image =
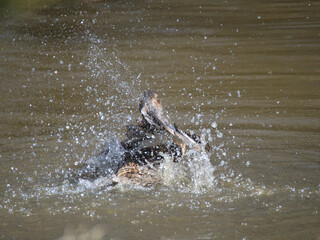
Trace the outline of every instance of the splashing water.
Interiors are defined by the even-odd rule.
[[[175,187],[183,192],[201,193],[205,193],[206,191],[211,190],[216,186],[216,180],[214,176],[215,167],[212,164],[210,160],[210,155],[207,154],[204,148],[208,140],[212,139],[210,130],[204,129],[201,136],[202,148],[201,153],[193,149],[189,149],[182,158],[178,164],[171,161],[173,160],[166,155],[164,163],[161,166],[161,174],[163,181],[165,185]]]
[[[26,207],[31,200],[42,202],[53,197],[64,200],[55,208],[48,208],[49,213],[53,215],[65,212],[76,212],[81,211],[75,202],[88,202],[95,198],[94,205],[104,204],[105,199],[112,203],[111,191],[130,191],[138,187],[111,187],[110,177],[100,177],[93,181],[81,180],[75,185],[63,180],[68,177],[67,173],[74,165],[78,165],[97,155],[111,139],[122,139],[125,125],[133,122],[138,115],[137,106],[144,88],[149,86],[147,82],[143,82],[140,74],[136,77],[119,57],[115,48],[111,49],[105,47],[102,40],[91,36],[86,60],[84,64],[90,73],[89,80],[83,80],[80,88],[82,88],[81,96],[84,103],[80,110],[89,113],[79,116],[75,113],[70,115],[63,127],[59,127],[57,131],[56,157],[59,164],[52,169],[46,167],[40,182],[36,184],[34,179],[17,191],[8,184],[7,196],[21,199],[19,206],[11,206],[9,202],[4,202],[3,206],[7,208],[12,212],[19,211],[28,215],[33,215],[32,210],[28,211]],[[192,193],[199,194],[220,192],[225,182],[239,185],[247,190],[255,191],[253,183],[243,177],[236,174],[227,164],[233,156],[229,156],[226,145],[236,141],[228,139],[228,135],[217,124],[219,116],[224,114],[224,109],[208,117],[198,113],[190,121],[200,129],[204,123],[204,117],[208,118],[213,122],[210,129],[203,129],[201,135],[202,153],[189,149],[179,163],[175,163],[167,155],[159,170],[163,181],[163,185],[169,189],[183,193]],[[204,147],[207,142],[211,145],[212,151],[209,155],[205,153]],[[230,192],[228,196],[231,200],[235,196]],[[88,216],[95,216],[95,212],[88,212]],[[67,133],[72,139],[66,138]],[[41,172],[35,170],[35,175]],[[33,188],[28,187],[32,182]],[[142,188],[146,191],[150,188]],[[59,175],[64,177],[54,177]],[[218,139],[219,143],[214,142]]]
[[[126,108],[137,109],[134,103],[138,103],[141,97],[141,87],[142,81],[139,74],[137,78],[133,77],[129,69],[121,60],[117,55],[117,49],[109,49],[103,46],[103,41],[92,35],[88,40],[93,43],[89,45],[86,66],[90,73],[90,84],[86,86],[86,91],[89,95],[85,105],[93,114],[96,119],[95,124],[88,128],[86,124],[81,124],[77,123],[68,125],[68,128],[77,129],[78,134],[74,130],[74,144],[71,144],[70,148],[76,144],[88,149],[84,154],[80,156],[76,163],[86,162],[89,157],[93,152],[89,153],[90,149],[97,154],[103,147],[107,143],[110,136],[114,136],[117,138],[122,138],[123,126],[133,121],[132,114],[126,114]],[[189,183],[185,187],[193,192],[202,192],[214,185],[213,168],[208,155],[204,153],[199,153],[193,150],[189,150],[184,157],[185,161],[183,165],[184,170],[179,170],[179,166],[170,166],[170,159],[166,158],[166,165],[162,168],[168,170],[163,172],[165,172],[164,182],[169,185],[178,173],[185,175],[189,179]],[[93,183],[86,180],[80,181],[80,189],[85,189],[96,186],[99,188],[104,180],[101,179]],[[88,138],[95,138],[95,141],[88,141]],[[87,121],[83,119],[83,123]]]

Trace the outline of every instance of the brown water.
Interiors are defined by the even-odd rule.
[[[0,26],[0,145],[0,237],[4,239],[72,239],[83,237],[87,239],[320,239],[320,113],[320,3],[315,1],[230,1],[117,1],[103,2],[57,1],[40,7],[28,6],[12,9],[1,9]],[[183,129],[201,133],[203,140],[210,142],[214,150],[209,156],[189,151],[179,164],[166,162],[163,167],[164,184],[148,188],[123,186],[107,187],[102,178],[94,182],[83,181],[78,184],[71,184],[64,178],[69,169],[95,155],[111,140],[124,138],[125,124],[133,122],[139,117],[137,106],[144,90],[152,88],[158,92],[171,119]]]

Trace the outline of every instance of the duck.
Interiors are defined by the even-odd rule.
[[[109,147],[105,149],[98,155],[88,161],[74,174],[79,178],[91,180],[95,180],[99,177],[111,176],[113,185],[118,183],[131,185],[148,186],[161,182],[161,178],[158,171],[160,164],[163,162],[165,154],[171,158],[173,162],[178,162],[185,153],[187,145],[201,153],[201,141],[199,136],[195,134],[191,134],[178,128],[177,124],[171,124],[164,112],[162,104],[157,93],[151,89],[144,92],[142,99],[139,104],[139,111],[141,115],[141,119],[137,120],[136,123],[126,125],[125,139],[116,145],[116,149]],[[172,137],[180,141],[174,141],[168,144],[161,142],[161,136]],[[210,145],[206,143],[205,150],[208,154],[210,150]],[[154,143],[156,139],[158,142]]]

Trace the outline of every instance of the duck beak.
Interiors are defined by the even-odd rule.
[[[167,121],[164,126],[164,127],[167,131],[173,135],[178,137],[179,138],[186,144],[187,144],[195,149],[199,152],[201,152],[201,143],[198,142],[193,139],[190,135],[185,132],[181,130],[174,124],[174,128],[173,126],[171,126]]]
[[[193,147],[194,148],[198,151],[200,152],[201,151],[201,147],[200,143],[196,141],[189,135],[185,132],[179,129],[178,128],[174,123],[174,127],[169,123],[167,119],[163,118],[162,115],[160,116],[151,111],[146,111],[146,108],[142,108],[142,109],[141,113],[144,117],[150,124],[155,126],[163,130],[165,130],[169,133],[179,138],[186,144]]]

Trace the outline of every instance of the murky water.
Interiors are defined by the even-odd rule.
[[[226,1],[119,1],[101,2],[59,1],[35,8],[1,9],[0,26],[0,97],[0,162],[0,236],[4,239],[72,239],[79,237],[94,239],[320,239],[320,233],[320,143],[320,3],[313,1]],[[213,151],[209,156],[189,150],[180,163],[174,164],[168,161],[162,167],[164,183],[150,188],[122,186],[108,187],[102,178],[94,182],[84,181],[74,185],[66,181],[67,172],[99,152],[111,139],[123,139],[126,124],[134,122],[139,116],[138,105],[144,91],[150,87],[157,91],[172,121],[177,123],[180,128],[196,132],[212,145]]]

